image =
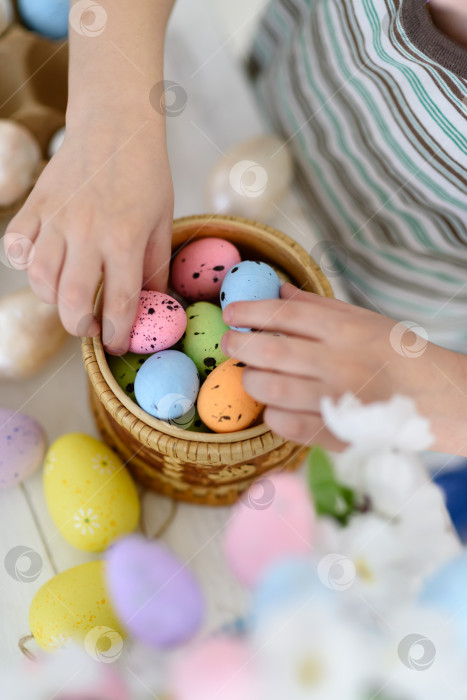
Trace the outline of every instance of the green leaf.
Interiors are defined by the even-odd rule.
[[[345,525],[355,509],[356,495],[353,490],[338,483],[332,462],[327,452],[322,448],[315,446],[308,452],[308,482],[313,498],[317,515],[329,515]]]

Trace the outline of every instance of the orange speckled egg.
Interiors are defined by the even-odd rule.
[[[209,428],[218,433],[235,432],[249,427],[255,422],[264,406],[249,396],[243,387],[242,380],[243,369],[245,364],[233,358],[231,358],[221,364],[208,376],[199,393],[197,406],[199,414],[202,420]]]

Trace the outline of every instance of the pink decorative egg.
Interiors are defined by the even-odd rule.
[[[311,554],[314,538],[315,513],[305,485],[298,475],[280,473],[265,477],[254,483],[235,507],[234,514],[227,527],[224,542],[224,553],[232,571],[242,584],[253,587],[270,567],[281,560],[299,555]]]
[[[224,700],[257,700],[259,696],[255,683],[254,662],[253,654],[242,640],[234,638],[214,637],[203,642],[185,651],[173,666],[171,688],[174,695],[174,700],[213,700],[217,698]]]
[[[152,354],[169,348],[179,340],[185,331],[187,322],[185,311],[179,302],[169,295],[160,292],[143,290],[140,294],[137,315],[130,334],[130,352],[145,354]]]
[[[171,266],[171,283],[174,289],[186,299],[192,302],[201,300],[206,301],[218,301],[221,285],[226,273],[235,265],[241,261],[240,253],[234,245],[228,241],[218,238],[202,238],[185,245],[176,255]]]

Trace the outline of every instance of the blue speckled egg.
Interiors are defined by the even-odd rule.
[[[44,431],[37,421],[27,415],[10,410],[0,408],[0,490],[6,489],[19,483],[31,474],[43,464],[46,448],[46,439]]]
[[[221,289],[220,300],[222,309],[232,302],[241,301],[247,301],[279,298],[281,283],[277,274],[273,268],[263,262],[255,261],[243,261],[231,268],[224,278]],[[239,328],[231,327],[235,330],[246,331],[252,330],[245,328]]]
[[[464,553],[450,561],[426,580],[419,598],[421,604],[437,609],[453,621],[458,630],[463,647],[467,652],[467,608],[466,604],[467,598],[467,553]]]
[[[144,362],[135,378],[134,389],[137,402],[143,409],[156,418],[169,421],[179,418],[190,410],[194,405],[198,394],[200,381],[198,371],[192,360],[184,354],[176,350],[165,350],[152,355]]]
[[[36,32],[51,39],[64,39],[68,34],[68,22],[70,7],[70,0],[18,0],[17,5],[22,20],[27,27]]]

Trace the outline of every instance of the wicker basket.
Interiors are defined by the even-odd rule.
[[[90,401],[97,425],[103,438],[122,458],[135,477],[150,488],[173,498],[199,504],[224,505],[233,503],[252,481],[271,469],[294,469],[302,462],[307,448],[285,440],[272,432],[263,424],[238,432],[222,434],[188,432],[150,416],[130,399],[117,384],[109,369],[100,337],[83,339],[82,347],[84,364],[90,381]],[[326,296],[333,296],[331,287],[319,267],[301,247],[291,239],[273,228],[251,221],[235,217],[206,215],[181,218],[174,222],[173,237],[174,251],[190,239],[212,236],[226,238],[238,246],[243,258],[258,259],[280,266],[301,288]],[[100,313],[102,302],[101,289],[96,297],[96,314]]]

